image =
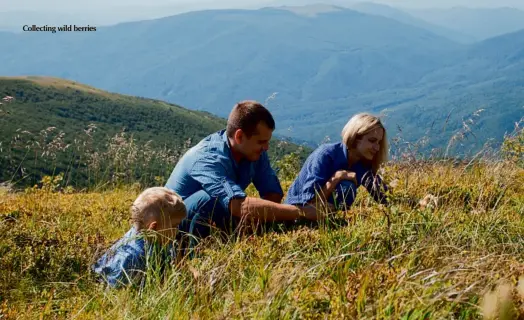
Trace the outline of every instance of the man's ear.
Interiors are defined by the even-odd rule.
[[[151,230],[155,230],[156,232],[157,228],[157,221],[155,221],[151,222],[148,226],[147,229],[151,231]]]
[[[234,134],[234,139],[237,144],[239,144],[243,141],[243,137],[244,135],[242,129],[237,129]]]

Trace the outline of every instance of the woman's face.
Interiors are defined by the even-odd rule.
[[[356,140],[356,144],[355,148],[357,153],[359,157],[370,161],[374,159],[375,155],[380,151],[380,144],[384,136],[384,130],[379,127],[374,129],[359,139]]]

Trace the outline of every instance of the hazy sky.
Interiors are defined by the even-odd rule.
[[[295,5],[303,3],[320,3],[324,2],[345,3],[360,2],[353,0],[301,0],[223,0],[219,1],[201,0],[0,0],[0,11],[28,10],[65,11],[72,10],[76,11],[88,8],[92,10],[100,8],[138,6],[145,7],[165,6],[187,8],[185,7],[206,8],[233,7],[257,7],[267,5],[275,5],[291,3]],[[412,7],[445,7],[458,6],[481,7],[499,7],[504,6],[524,8],[524,0],[374,0],[374,2],[384,3],[395,6]]]
[[[319,3],[323,3],[347,6],[368,0],[224,0],[220,1],[206,0],[0,0],[0,30],[20,31],[20,26],[27,23],[48,24],[69,24],[110,25],[122,22],[155,19],[170,16],[189,11],[208,9],[226,9],[230,8],[253,9],[286,5],[303,5]],[[369,0],[375,2],[390,5],[401,9],[420,8],[437,8],[458,6],[477,7],[512,7],[524,10],[524,0]]]

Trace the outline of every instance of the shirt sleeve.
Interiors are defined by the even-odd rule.
[[[307,202],[311,200],[320,192],[332,175],[331,170],[334,166],[333,158],[326,152],[324,153],[320,153],[305,164],[299,177],[302,181],[302,198]]]
[[[144,240],[139,238],[137,234],[131,230],[121,239],[116,243],[97,261],[93,267],[93,271],[100,275],[111,287],[121,287],[132,283],[134,284],[138,283],[145,273],[145,264],[144,255],[145,253],[143,248]]]
[[[263,197],[269,193],[275,193],[283,196],[283,191],[278,177],[273,169],[270,164],[268,156],[266,152],[264,152],[261,157],[257,164],[253,181],[254,186],[259,192],[261,197]]]
[[[246,194],[238,184],[234,182],[224,165],[225,159],[222,159],[216,156],[208,156],[200,159],[194,164],[191,170],[191,176],[200,183],[204,191],[206,191],[212,198],[216,198],[225,210],[229,213],[229,203],[234,198],[245,198]]]

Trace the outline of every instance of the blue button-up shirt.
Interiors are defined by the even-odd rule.
[[[363,185],[378,203],[386,203],[385,195],[380,191],[386,191],[387,187],[382,181],[379,176],[373,174],[371,167],[362,162],[358,162],[349,168],[348,159],[348,151],[346,146],[342,142],[336,143],[324,144],[314,150],[306,160],[299,174],[291,186],[285,199],[285,203],[296,205],[303,205],[307,203],[315,197],[325,185],[330,178],[339,170],[344,170],[355,172],[358,185],[356,185],[351,181],[344,180],[339,183],[332,194],[328,198],[328,202],[334,205],[340,210],[344,205],[348,209],[352,204],[356,196],[358,186]]]
[[[135,227],[131,227],[131,229],[105,252],[92,267],[92,270],[100,276],[102,280],[106,282],[112,287],[120,287],[130,284],[143,285],[144,276],[148,267],[154,267],[158,266],[162,267],[177,256],[172,244],[166,245],[165,247],[147,242],[141,234],[137,231]]]
[[[177,163],[165,186],[180,195],[183,200],[200,190],[207,192],[212,198],[216,198],[225,210],[229,213],[229,201],[234,198],[246,198],[245,190],[252,182],[262,198],[269,193],[283,194],[279,179],[272,168],[266,151],[264,151],[259,159],[253,162],[244,159],[237,164],[232,155],[226,131],[222,130],[205,138],[187,152]]]

